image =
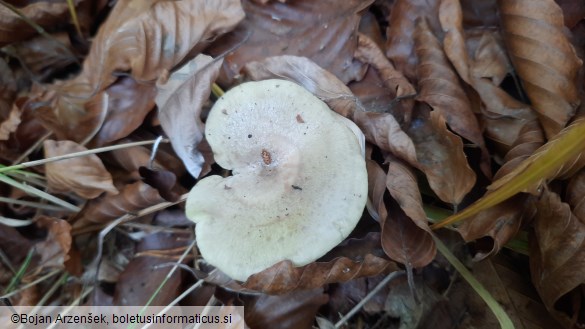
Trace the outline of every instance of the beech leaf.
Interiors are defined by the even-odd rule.
[[[199,55],[170,76],[166,82],[159,81],[157,85],[158,93],[156,100],[159,110],[159,117],[161,125],[170,139],[174,150],[181,159],[192,176],[198,178],[201,172],[204,161],[203,157],[196,147],[203,138],[204,127],[200,117],[203,105],[209,97],[211,91],[211,87],[219,72],[223,60],[215,61],[209,56]]]
[[[138,211],[142,209],[165,201],[156,189],[141,181],[123,186],[118,195],[105,195],[90,201],[83,207],[82,211],[75,215],[72,220],[74,229],[78,229],[93,224],[106,224],[120,216]]]
[[[534,226],[534,238],[530,250],[530,264],[532,280],[547,309],[567,327],[571,327],[575,320],[579,318],[573,314],[566,314],[556,309],[558,300],[563,296],[568,294],[574,289],[578,289],[574,298],[578,298],[577,305],[582,305],[583,299],[580,286],[585,284],[585,240],[585,225],[583,219],[576,217],[567,203],[562,202],[560,198],[556,193],[545,190],[539,201]],[[569,307],[571,313],[580,312]],[[575,324],[576,328],[583,323]]]
[[[111,194],[118,194],[118,190],[114,187],[111,174],[107,170],[99,157],[95,154],[91,154],[86,156],[72,158],[54,162],[50,162],[46,164],[46,175],[48,183],[52,190],[60,193],[71,191],[87,199],[92,199],[97,197],[104,192]],[[60,141],[46,140],[44,143],[45,158],[49,158],[77,152],[87,151],[87,148],[71,141]]]
[[[451,67],[439,42],[429,29],[425,19],[420,19],[417,24],[415,35],[415,48],[419,61],[417,69],[419,93],[417,100],[425,102],[442,115],[451,129],[456,133],[479,146],[482,152],[482,168],[487,177],[491,176],[489,157],[477,119],[472,111],[470,102],[457,76]],[[446,35],[444,47],[448,47]],[[464,66],[467,71],[467,62]],[[444,0],[441,5],[448,2]],[[463,48],[466,57],[467,52]],[[452,42],[463,42],[460,40]]]
[[[359,101],[345,84],[334,75],[321,67],[311,60],[305,57],[300,57],[287,55],[266,58],[260,61],[247,63],[243,71],[253,80],[264,80],[274,78],[285,79],[299,84],[326,103],[334,111],[344,116],[349,116],[359,108]]]
[[[347,1],[327,0],[317,1],[307,0],[282,3],[275,1],[263,5],[255,4],[248,0],[243,0],[242,5],[247,16],[236,30],[217,41],[210,50],[211,54],[218,55],[237,46],[225,59],[224,68],[219,82],[223,85],[231,85],[234,78],[238,76],[243,66],[252,61],[260,61],[268,57],[285,55],[302,56],[307,57],[318,65],[336,76],[345,83],[362,78],[365,73],[365,66],[352,58],[357,45],[357,31],[362,13],[374,0],[353,0]],[[246,40],[242,45],[242,40]]]
[[[417,163],[411,164],[424,172],[428,179],[430,186],[440,199],[454,205],[458,205],[475,184],[476,175],[469,166],[464,152],[462,139],[450,132],[447,128],[445,120],[439,112],[433,110],[427,115],[421,108],[421,113],[414,117],[407,131],[410,137],[415,144]]]
[[[576,120],[552,139],[537,150],[514,169],[488,186],[489,193],[484,196],[462,211],[449,217],[440,223],[434,224],[431,228],[436,229],[460,221],[478,213],[483,210],[494,206],[523,191],[539,191],[541,183],[553,179],[567,170],[575,170],[574,164],[583,164],[577,161],[585,150],[585,116]]]
[[[104,100],[103,94],[117,79],[117,73],[129,74],[135,81],[142,83],[151,83],[186,59],[187,55],[195,55],[206,45],[207,41],[232,29],[244,16],[240,2],[235,0],[208,1],[198,0],[172,1],[148,1],[124,0],[117,2],[108,19],[101,26],[93,42],[90,52],[84,62],[82,72],[75,78],[62,83],[55,83],[49,92],[37,96],[37,101],[50,104],[44,108],[40,117],[66,138],[78,141],[93,137],[87,133],[99,130],[104,120],[108,107],[102,104]],[[92,108],[88,105],[90,101],[103,105]],[[79,129],[80,124],[87,129]]]
[[[369,254],[361,260],[354,260],[344,257],[337,258],[328,262],[314,262],[302,267],[296,267],[288,260],[282,261],[274,265],[263,271],[249,277],[247,281],[243,284],[244,288],[255,290],[270,294],[281,294],[296,290],[303,290],[314,289],[329,283],[348,281],[360,277],[377,275],[383,273],[388,273],[399,269],[394,262]]]
[[[538,115],[549,140],[565,126],[575,113],[576,108],[580,103],[580,99],[576,84],[577,74],[582,65],[582,61],[577,56],[575,50],[563,32],[564,26],[562,9],[552,0],[498,0],[504,37],[510,57],[518,75],[522,81],[524,89]]]

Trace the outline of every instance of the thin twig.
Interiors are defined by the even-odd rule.
[[[376,294],[391,281],[401,275],[406,273],[403,271],[396,271],[391,273],[385,278],[357,304],[344,316],[334,325],[336,329],[340,328],[352,317],[358,312],[359,312],[364,305]]]

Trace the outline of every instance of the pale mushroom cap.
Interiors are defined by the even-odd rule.
[[[199,181],[190,192],[186,207],[187,216],[196,223],[196,238],[200,251],[206,260],[236,280],[245,281],[250,275],[261,271],[282,260],[290,260],[297,266],[305,265],[322,256],[348,236],[359,220],[367,200],[367,174],[361,144],[363,136],[354,123],[329,109],[327,105],[301,86],[285,80],[266,80],[242,84],[230,90],[215,103],[207,119],[205,133],[217,163],[224,168],[232,170],[233,177],[210,176]]]

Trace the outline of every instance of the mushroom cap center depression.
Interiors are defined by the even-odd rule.
[[[296,265],[303,265],[317,259],[344,239],[356,225],[364,208],[367,196],[367,174],[359,140],[354,130],[349,128],[353,123],[330,110],[327,105],[300,86],[284,80],[267,80],[242,84],[232,89],[217,101],[209,115],[206,125],[206,137],[213,151],[216,162],[224,168],[232,170],[233,177],[210,176],[198,182],[191,192],[187,204],[187,216],[197,223],[197,241],[202,254],[209,262],[236,279],[241,280],[282,260],[289,259]]]

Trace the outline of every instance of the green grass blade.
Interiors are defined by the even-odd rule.
[[[469,284],[474,290],[484,301],[493,313],[499,322],[502,329],[513,329],[515,328],[513,323],[502,307],[487,290],[473,275],[451,252],[442,242],[442,241],[435,236],[433,236],[434,240],[439,251]]]
[[[23,184],[11,178],[4,175],[0,174],[0,181],[19,189],[27,193],[38,197],[46,200],[62,207],[73,212],[79,212],[81,209],[78,207],[58,198],[57,198],[50,194],[25,184]]]

